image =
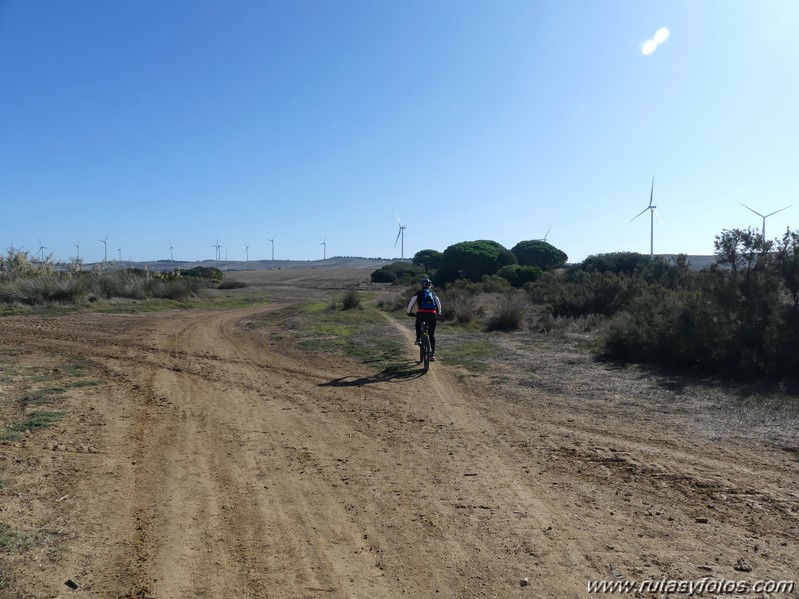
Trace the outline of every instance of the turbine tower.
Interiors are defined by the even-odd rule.
[[[274,241],[276,237],[276,234],[270,239],[267,240],[270,241],[271,245],[271,250],[272,250],[271,254],[271,258],[273,262],[274,260]]]
[[[401,260],[404,259],[404,230],[407,228],[401,222],[397,212],[396,217],[398,222],[399,228],[397,237],[395,241],[394,248],[396,248],[397,242],[401,240]]]
[[[249,245],[245,244],[246,259],[245,261],[249,262]]]
[[[103,263],[105,264],[107,261],[107,240],[109,236],[107,235],[105,239],[103,240],[99,240],[100,242],[104,244],[104,258]]]
[[[218,242],[218,238],[215,244],[210,247],[215,247],[215,261],[219,262],[220,260],[220,248],[222,247]]]
[[[778,210],[766,215],[763,215],[749,207],[741,203],[741,205],[756,214],[762,217],[762,224],[761,235],[765,241],[765,230],[766,218],[780,212],[792,207],[792,205],[786,207]]]
[[[44,263],[44,255],[43,253],[44,249],[47,249],[47,247],[42,245],[42,243],[40,239],[39,240],[39,244],[40,244],[38,252],[40,253],[40,261]]]
[[[650,210],[650,258],[653,258],[653,242],[654,220],[654,216],[657,216],[661,223],[665,224],[661,217],[656,211],[656,207],[653,203],[653,193],[654,177],[653,175],[650,196],[649,205],[632,219],[630,222],[632,222],[648,210]]]
[[[77,260],[81,259],[80,258],[80,242],[78,242],[74,244],[76,248],[77,252]]]
[[[324,239],[319,245],[323,246],[323,260],[326,260],[326,235]]]
[[[173,253],[174,248],[172,245],[171,240],[169,249],[170,255],[170,261],[173,262],[174,262]]]

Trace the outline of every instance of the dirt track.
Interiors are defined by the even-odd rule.
[[[490,386],[460,383],[455,371],[441,361],[425,376],[380,380],[364,367],[340,358],[292,353],[239,325],[267,307],[215,312],[183,312],[158,315],[78,315],[47,319],[24,317],[0,319],[1,343],[29,361],[56,363],[62,356],[90,358],[106,384],[72,391],[63,422],[0,448],[2,475],[13,482],[1,491],[0,521],[20,528],[52,531],[53,542],[6,558],[6,594],[11,597],[364,597],[585,597],[588,579],[794,579],[799,565],[799,464],[796,453],[749,441],[702,442],[652,418],[621,422],[614,413],[572,409],[571,399],[534,391],[524,399],[499,396]],[[753,568],[747,573],[733,569],[741,559]]]

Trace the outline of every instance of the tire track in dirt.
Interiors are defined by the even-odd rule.
[[[523,399],[504,397],[483,383],[459,377],[459,371],[446,363],[446,347],[428,373],[417,377],[410,359],[405,377],[376,377],[367,367],[335,356],[303,353],[269,342],[270,335],[239,325],[271,307],[218,312],[192,312],[126,317],[87,314],[44,321],[34,318],[0,320],[4,343],[44,352],[90,357],[107,373],[108,387],[89,390],[62,434],[86,417],[94,426],[99,453],[62,458],[78,475],[67,488],[55,487],[50,496],[70,498],[54,505],[70,534],[68,555],[51,568],[29,575],[31,594],[59,596],[66,578],[80,581],[75,597],[528,597],[584,597],[587,579],[737,576],[732,567],[740,556],[754,564],[753,578],[787,578],[796,566],[796,464],[738,444],[701,445],[668,430],[637,430],[631,423],[598,421],[592,413],[568,412],[568,401],[546,393]],[[396,329],[413,352],[409,329],[396,322]]]

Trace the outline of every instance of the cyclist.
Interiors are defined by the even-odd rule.
[[[441,314],[441,302],[437,294],[432,291],[433,284],[430,279],[426,278],[421,281],[421,290],[411,297],[406,311],[408,315],[412,315],[412,309],[416,304],[416,319],[415,326],[416,338],[415,345],[421,345],[421,328],[423,322],[427,322],[430,341],[430,360],[435,361],[435,349],[436,345],[435,334],[437,319]]]

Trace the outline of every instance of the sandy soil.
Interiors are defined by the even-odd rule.
[[[15,364],[60,367],[65,361],[88,360],[101,385],[70,388],[61,410],[67,415],[55,425],[0,444],[0,522],[17,531],[34,531],[37,539],[26,550],[0,552],[0,597],[170,598],[273,597],[504,597],[587,598],[587,580],[702,579],[751,580],[796,578],[799,564],[799,461],[795,450],[747,437],[697,438],[687,418],[574,399],[592,382],[575,373],[572,392],[543,384],[508,387],[469,377],[441,360],[425,376],[377,377],[368,367],[336,356],[306,355],[270,341],[268,332],[245,325],[275,305],[233,310],[142,315],[79,314],[53,318],[19,317],[0,319],[1,348]],[[408,359],[413,356],[408,323],[399,323],[396,334],[409,337]],[[799,596],[793,594],[742,594],[746,597]],[[630,396],[625,406],[647,400]],[[15,392],[4,378],[4,394]]]

